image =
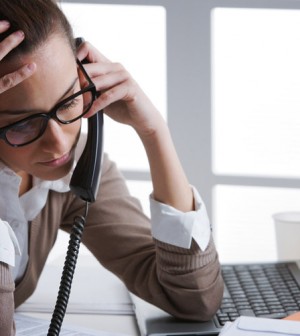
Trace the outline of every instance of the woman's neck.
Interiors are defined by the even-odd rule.
[[[19,190],[19,196],[21,196],[31,189],[32,187],[32,176],[27,173],[23,171],[19,171],[17,174],[22,178]]]

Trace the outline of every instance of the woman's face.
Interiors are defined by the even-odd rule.
[[[0,76],[13,71],[23,64],[35,61],[37,68],[34,75],[12,89],[0,94],[0,127],[5,126],[34,114],[49,111],[61,100],[80,90],[76,61],[71,49],[65,38],[55,35],[36,51],[29,55],[22,56],[21,61],[11,61],[5,64],[0,64]],[[70,124],[64,125],[51,118],[43,135],[31,144],[15,148],[0,140],[0,159],[8,166],[16,172],[24,171],[31,175],[44,179],[53,180],[60,178],[67,174],[72,166],[74,158],[74,151],[80,131],[80,120]]]

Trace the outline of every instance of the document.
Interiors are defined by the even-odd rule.
[[[34,336],[45,336],[47,335],[50,322],[46,320],[35,318],[30,317],[23,315],[17,312],[14,317],[16,325],[16,336],[23,336],[27,335]],[[60,336],[129,336],[125,334],[114,333],[103,331],[95,331],[79,327],[69,326],[66,325],[61,329]]]
[[[241,316],[233,322],[226,323],[219,336],[268,336],[274,335],[279,336],[300,336],[300,321],[281,320],[261,318]]]

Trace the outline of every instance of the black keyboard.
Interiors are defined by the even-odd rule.
[[[225,285],[225,289],[222,304],[216,315],[219,324],[222,326],[228,321],[233,321],[241,315],[271,318],[283,318],[295,312],[300,310],[300,283],[293,275],[289,267],[288,263],[272,263],[274,264],[234,265],[222,266],[222,273]]]

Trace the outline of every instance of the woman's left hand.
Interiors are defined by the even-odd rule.
[[[86,70],[94,83],[97,89],[101,94],[94,104],[91,110],[87,115],[87,118],[103,108],[105,114],[118,122],[132,126],[141,137],[147,136],[153,134],[164,121],[160,114],[146,95],[127,71],[121,64],[111,62],[89,43],[85,42],[79,47],[77,56],[80,60],[87,59],[89,63],[84,65]]]

